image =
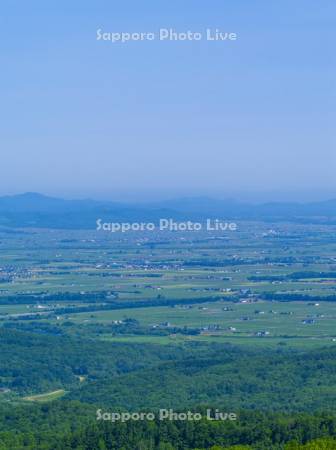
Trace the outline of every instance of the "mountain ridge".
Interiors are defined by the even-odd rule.
[[[304,202],[271,202],[254,204],[245,202],[240,202],[234,199],[218,199],[207,197],[186,197],[156,202],[149,202],[140,204],[86,199],[70,200],[49,196],[34,192],[27,192],[22,194],[0,197],[0,225],[19,227],[34,226],[39,227],[74,228],[92,228],[96,220],[100,218],[105,221],[155,221],[160,219],[170,217],[177,220],[200,220],[206,218],[215,218],[231,220],[258,220],[275,221],[280,220],[336,223],[336,199],[303,203]]]

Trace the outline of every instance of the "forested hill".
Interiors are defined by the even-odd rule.
[[[79,402],[59,401],[51,404],[41,405],[19,405],[14,408],[0,403],[0,450],[206,450],[334,450],[336,446],[336,416],[329,414],[317,414],[313,415],[303,414],[292,415],[284,414],[265,414],[252,411],[239,412],[237,421],[209,421],[205,417],[198,421],[174,421],[170,420],[132,421],[122,422],[97,421],[95,407]],[[204,409],[200,408],[199,412],[204,416]]]
[[[100,406],[124,408],[128,410],[193,407],[202,403],[223,405],[234,410],[247,409],[282,411],[299,411],[336,410],[336,399],[334,387],[336,383],[336,348],[331,347],[314,350],[266,349],[244,349],[227,344],[187,343],[183,345],[168,345],[115,343],[58,335],[54,336],[2,328],[0,332],[0,371],[1,387],[10,391],[14,401],[19,397],[61,389],[68,392],[66,397]],[[79,381],[79,377],[84,377],[84,384]]]

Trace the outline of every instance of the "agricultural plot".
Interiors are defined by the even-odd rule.
[[[81,333],[99,339],[141,342],[182,342],[186,340],[223,340],[234,343],[290,345],[309,345],[326,344],[335,345],[336,293],[336,226],[276,223],[241,222],[236,232],[142,233],[117,234],[78,230],[23,230],[8,234],[0,231],[0,325],[8,327],[30,327],[48,325],[67,333]]]

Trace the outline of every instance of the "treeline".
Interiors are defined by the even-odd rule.
[[[115,310],[138,308],[160,307],[165,306],[172,306],[190,304],[198,304],[221,301],[223,299],[218,296],[213,296],[209,297],[202,297],[175,299],[177,298],[166,298],[158,297],[153,299],[139,300],[131,300],[109,301],[107,304],[99,305],[82,306],[78,307],[74,306],[68,307],[56,308],[53,310],[54,314],[62,315],[66,314],[88,312]],[[239,298],[232,295],[228,296],[225,296],[225,300],[235,302],[239,301]]]
[[[6,297],[0,297],[0,305],[17,304],[40,304],[54,302],[63,302],[80,301],[84,303],[91,303],[105,301],[113,294],[102,291],[95,291],[91,292],[74,292],[61,292],[49,294],[41,294],[31,295],[25,294],[13,295]]]
[[[27,406],[20,405],[16,406],[4,405],[0,407],[0,450],[148,450],[213,450],[230,449],[241,450],[245,449],[262,450],[298,450],[335,449],[336,425],[336,416],[326,413],[289,415],[285,414],[265,414],[253,411],[240,412],[236,421],[207,421],[204,407],[195,409],[204,417],[199,421],[183,421],[159,420],[157,413],[154,421],[130,421],[123,423],[118,422],[96,421],[96,407],[81,403],[62,400],[52,404]]]
[[[229,259],[215,260],[211,260],[204,258],[205,259],[193,260],[188,260],[183,262],[183,266],[188,267],[195,267],[199,266],[204,267],[219,267],[228,266],[243,265],[247,265],[251,264],[256,261],[254,261],[250,259]]]
[[[329,302],[336,302],[336,295],[329,295],[319,296],[306,294],[294,293],[269,292],[268,292],[260,294],[259,298],[264,300],[273,301],[283,302],[302,301],[318,302],[322,301]]]
[[[271,275],[249,276],[247,279],[250,281],[260,282],[261,281],[289,281],[293,280],[312,279],[336,279],[336,272],[324,272],[304,271],[296,272],[284,275]]]
[[[267,264],[271,263],[276,264],[282,263],[283,264],[294,264],[301,261],[294,257],[267,257],[263,258],[247,258],[215,259],[202,259],[188,260],[183,262],[183,266],[188,267],[193,267],[197,266],[204,267],[219,267],[230,266],[260,264]]]
[[[75,313],[101,311],[138,308],[170,306],[189,304],[197,304],[220,301],[222,298],[218,296],[187,298],[178,299],[174,298],[166,298],[159,296],[153,299],[139,300],[116,300],[119,294],[108,295],[102,291],[102,293],[72,294],[62,293],[59,298],[52,294],[49,296],[34,296],[18,295],[0,299],[0,305],[15,304],[42,304],[52,302],[63,302],[80,301],[84,303],[93,303],[87,306],[68,306],[53,308],[52,312],[59,315]],[[225,296],[225,300],[235,302],[239,301],[239,297],[232,295]],[[21,315],[20,320],[24,319]]]

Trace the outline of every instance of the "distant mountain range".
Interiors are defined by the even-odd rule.
[[[27,193],[19,195],[0,197],[0,225],[10,227],[34,227],[75,228],[94,229],[96,221],[99,217],[106,222],[112,222],[157,221],[161,218],[172,218],[176,220],[203,220],[207,218],[217,218],[223,220],[247,220],[282,221],[329,223],[336,223],[336,200],[305,203],[277,202],[258,204],[245,203],[232,200],[221,200],[203,197],[193,198],[184,198],[152,203],[136,204],[101,201],[96,201],[88,199],[80,200],[68,200],[50,197],[36,193]]]

